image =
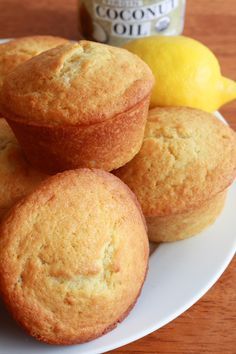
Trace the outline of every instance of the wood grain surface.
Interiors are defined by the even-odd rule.
[[[202,299],[178,318],[161,329],[133,343],[112,352],[118,354],[131,353],[182,354],[236,354],[236,260],[235,258],[220,279]],[[76,0],[42,0],[38,1],[26,0],[0,0],[0,38],[15,37],[37,34],[50,34],[64,36],[73,39],[78,39],[77,25]],[[236,80],[236,0],[187,0],[186,23],[184,33],[201,41],[210,47],[218,57],[221,64],[223,74]],[[236,130],[236,101],[225,106],[221,111],[232,127]]]

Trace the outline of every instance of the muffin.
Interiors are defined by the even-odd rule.
[[[142,207],[147,223],[150,240],[155,242],[172,241],[183,239],[195,235],[214,222],[223,207],[227,188],[232,182],[235,176],[236,168],[236,141],[235,132],[212,115],[199,110],[181,107],[157,108],[150,111],[143,144],[141,149],[134,159],[125,166],[115,172],[135,193]]]
[[[22,37],[8,42],[0,45],[0,89],[1,89],[3,81],[7,74],[14,70],[18,65],[26,61],[32,57],[42,52],[63,44],[68,43],[68,40],[59,37],[47,36],[31,36],[27,37]]]
[[[140,293],[146,275],[149,249],[145,223],[141,210],[135,197],[125,184],[113,175],[99,170],[80,169],[65,172],[49,178],[39,186],[37,190],[16,205],[1,225],[0,252],[0,291],[7,306],[18,323],[24,327],[29,334],[44,342],[56,344],[67,344],[80,343],[91,340],[111,330],[128,315]]]
[[[147,65],[135,55],[123,49],[86,41],[82,41],[78,43],[64,45],[53,49],[31,59],[17,68],[8,76],[3,85],[1,105],[4,114],[17,137],[29,161],[35,166],[49,173],[80,167],[100,168],[108,171],[120,167],[133,158],[141,147],[147,116],[150,94],[153,83],[153,76]]]
[[[33,190],[41,181],[47,177],[46,175],[32,168],[25,159],[21,149],[13,133],[4,118],[0,118],[0,221],[3,216],[13,204]]]

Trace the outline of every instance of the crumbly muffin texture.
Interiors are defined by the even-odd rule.
[[[123,49],[86,41],[78,42],[60,46],[33,58],[29,61],[12,72],[4,83],[2,103],[4,108],[10,113],[16,115],[12,118],[28,124],[39,124],[43,126],[78,124],[92,124],[104,121],[130,109],[150,94],[154,81],[153,75],[147,65],[135,55]]]
[[[33,36],[23,37],[4,43],[0,45],[0,88],[1,88],[4,78],[19,65],[31,58],[45,51],[55,47],[69,42],[68,40],[59,37],[42,35],[43,36],[37,35],[39,36]]]
[[[147,124],[142,148],[132,161],[114,172],[119,177],[133,190],[140,202],[145,216],[160,216],[172,214],[179,214],[200,206],[206,201],[225,189],[232,183],[236,172],[236,136],[234,131],[210,114],[205,112],[189,108],[157,108],[150,111]]]
[[[46,175],[34,169],[28,164],[16,139],[12,131],[4,118],[0,118],[0,218],[21,198],[32,191],[42,180],[46,178]]]
[[[32,335],[45,342],[59,344],[81,343],[101,335],[111,329],[128,314],[140,292],[146,274],[149,248],[144,220],[136,199],[127,186],[114,176],[103,171],[97,170],[80,169],[59,174],[48,179],[32,194],[20,202],[11,212],[1,226],[0,253],[0,289],[6,303],[16,320]]]

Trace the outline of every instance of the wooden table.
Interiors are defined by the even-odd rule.
[[[120,354],[128,353],[193,354],[236,354],[236,260],[234,259],[219,281],[213,287],[200,301],[178,318],[161,329],[131,344],[113,351]],[[36,34],[50,34],[68,37],[74,39],[78,38],[77,27],[76,0],[42,0],[38,1],[26,0],[0,0],[0,38],[13,37]],[[220,59],[223,74],[236,80],[236,0],[187,0],[186,24],[184,33],[201,41],[210,47]],[[236,101],[224,107],[221,111],[235,130],[236,128]]]

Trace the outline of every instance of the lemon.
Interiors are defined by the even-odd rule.
[[[151,107],[162,106],[187,106],[204,110],[210,112],[216,110],[224,104],[236,98],[236,82],[222,76],[219,63],[214,54],[205,46],[196,40],[183,36],[153,36],[128,42],[124,47],[130,51],[136,54],[146,62],[152,70],[156,80],[151,99]]]

